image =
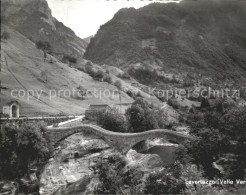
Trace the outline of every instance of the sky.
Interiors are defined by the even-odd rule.
[[[58,20],[73,30],[77,36],[81,38],[85,38],[95,34],[99,30],[100,26],[112,19],[115,13],[122,8],[130,7],[139,8],[147,5],[154,2],[161,2],[163,3],[173,1],[171,0],[47,0],[48,4],[52,11],[52,15]]]

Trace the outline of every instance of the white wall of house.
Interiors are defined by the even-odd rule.
[[[12,103],[11,105],[7,105],[3,106],[3,114],[5,114],[9,115],[10,118],[19,118],[19,104],[17,103]],[[15,117],[14,115],[13,111],[15,111]]]
[[[9,111],[10,107],[8,106],[3,106],[3,114],[5,114],[9,115],[10,113],[10,109]]]

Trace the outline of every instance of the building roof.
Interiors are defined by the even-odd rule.
[[[106,104],[97,104],[93,105],[90,105],[89,110],[103,110],[107,108],[110,108],[110,106]]]
[[[12,106],[10,105],[15,104],[20,105],[18,101],[14,100],[15,101],[11,101],[5,104],[5,105]]]
[[[122,104],[118,103],[114,105],[120,106],[118,105],[124,105],[129,106],[127,105],[132,105],[132,103],[120,103]]]

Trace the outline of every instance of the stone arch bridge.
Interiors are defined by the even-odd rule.
[[[174,131],[163,129],[157,129],[139,133],[122,133],[109,131],[102,128],[98,126],[92,125],[77,125],[79,126],[69,127],[47,127],[46,130],[48,134],[51,138],[54,144],[56,144],[68,137],[74,134],[78,133],[83,132],[87,134],[95,135],[103,140],[110,146],[122,153],[125,154],[134,146],[138,143],[147,139],[159,138],[163,138],[169,141],[171,141],[180,144],[184,143],[187,140],[191,139],[191,137]]]

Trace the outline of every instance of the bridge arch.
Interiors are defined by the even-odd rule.
[[[94,135],[100,138],[105,141],[108,145],[114,148],[120,152],[124,154],[126,154],[132,147],[138,143],[147,139],[159,138],[163,138],[180,144],[184,143],[186,140],[191,139],[191,137],[177,132],[165,129],[157,129],[139,133],[122,133],[109,131],[102,128],[98,126],[92,125],[77,125],[79,126],[71,127],[50,127],[46,129],[48,133],[53,141],[54,145],[55,144],[61,141],[74,134],[82,132]]]

